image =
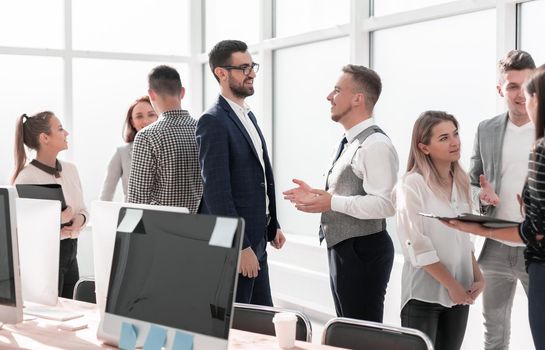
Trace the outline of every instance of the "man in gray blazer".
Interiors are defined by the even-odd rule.
[[[474,191],[478,192],[482,211],[487,215],[507,220],[521,222],[523,218],[516,196],[521,193],[526,177],[527,165],[530,148],[535,138],[535,129],[529,118],[525,108],[525,99],[522,87],[523,83],[535,67],[532,57],[524,51],[512,50],[498,64],[498,75],[497,92],[505,101],[508,111],[493,118],[480,122],[476,136],[469,174]],[[524,257],[524,245],[490,239],[486,239],[479,260],[485,279],[486,287],[483,294],[483,310],[485,330],[485,349],[508,349],[510,336],[511,312],[517,281],[519,279],[527,293],[528,286],[528,275],[525,270]]]

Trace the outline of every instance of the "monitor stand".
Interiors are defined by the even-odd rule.
[[[29,306],[25,306],[23,310],[24,315],[27,316],[27,315],[34,316],[40,318],[58,321],[65,321],[85,316],[81,313],[72,311],[64,310],[58,307],[52,306],[47,306],[31,305]]]

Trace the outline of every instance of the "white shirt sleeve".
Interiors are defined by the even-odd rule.
[[[393,188],[397,180],[398,164],[398,158],[395,149],[387,137],[381,134],[374,134],[368,138],[356,152],[352,164],[352,168],[355,174],[363,180],[363,187],[367,195],[347,196],[333,195],[331,203],[331,207],[333,211],[343,213],[359,219],[380,219],[392,216],[396,213],[390,197]],[[387,140],[381,140],[382,137]]]
[[[422,212],[423,202],[425,200],[422,186],[425,183],[419,184],[420,181],[408,181],[409,183],[401,180],[396,187],[395,191],[397,212],[397,233],[400,244],[406,252],[412,265],[416,267],[420,267],[432,264],[440,261],[436,250],[430,238],[425,235],[424,217],[418,214]]]

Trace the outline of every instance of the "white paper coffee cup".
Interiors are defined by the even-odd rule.
[[[273,321],[275,328],[276,337],[278,341],[280,348],[290,348],[294,347],[295,343],[296,328],[297,318],[296,314],[289,312],[280,312],[273,317]]]

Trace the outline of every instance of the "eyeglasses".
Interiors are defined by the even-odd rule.
[[[219,66],[227,70],[241,70],[244,75],[248,76],[253,70],[256,74],[259,70],[260,65],[257,63],[253,63],[250,65],[245,64],[238,66]]]

